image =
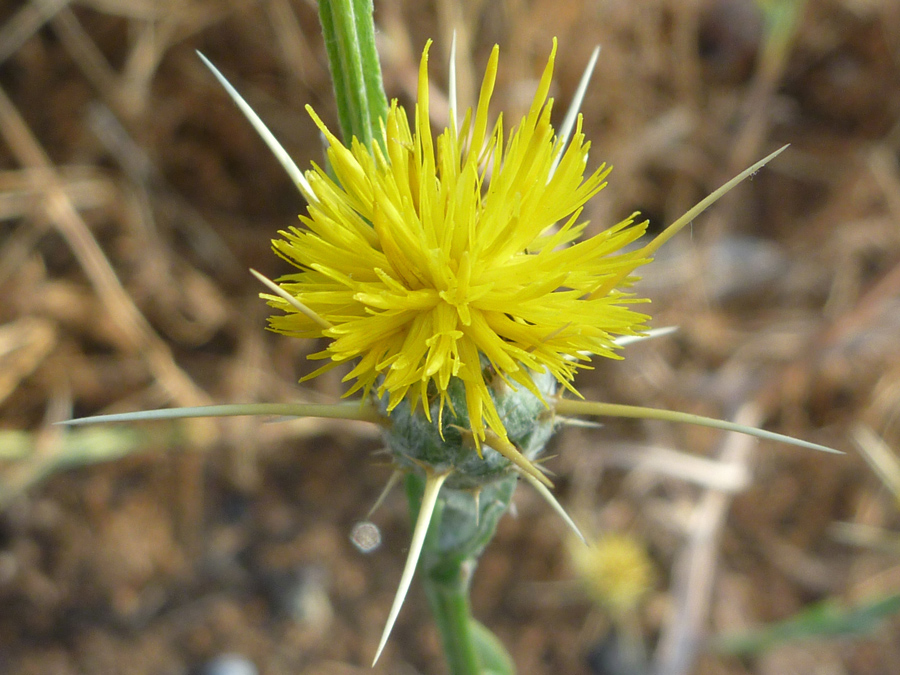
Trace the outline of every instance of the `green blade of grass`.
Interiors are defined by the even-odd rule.
[[[839,637],[864,635],[873,631],[885,619],[900,612],[900,594],[876,597],[856,607],[846,608],[831,599],[807,608],[790,618],[747,633],[719,636],[711,642],[712,649],[718,652],[742,656],[750,656],[768,651],[783,644],[800,640],[823,639]]]

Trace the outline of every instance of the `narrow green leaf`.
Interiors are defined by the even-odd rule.
[[[900,612],[900,593],[876,598],[855,607],[846,608],[831,599],[807,608],[790,618],[747,633],[721,636],[713,640],[712,647],[717,652],[747,656],[762,653],[786,643],[803,640],[865,635],[876,629],[883,620]]]
[[[515,675],[515,666],[511,657],[500,640],[491,631],[478,621],[470,618],[470,628],[473,640],[481,665],[483,675]]]

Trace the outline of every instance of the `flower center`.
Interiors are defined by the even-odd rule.
[[[439,298],[455,309],[461,323],[466,326],[471,325],[471,316],[469,306],[471,299],[471,276],[472,272],[469,251],[464,251],[453,271],[450,265],[445,265],[443,269],[444,273],[443,277],[444,289],[439,292]]]

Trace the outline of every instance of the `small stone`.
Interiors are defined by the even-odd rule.
[[[259,671],[253,662],[238,654],[222,654],[214,658],[205,664],[202,670],[202,675],[259,675]]]
[[[368,554],[377,549],[381,544],[382,539],[379,528],[373,523],[369,521],[360,521],[353,526],[350,536],[350,539],[360,552]]]

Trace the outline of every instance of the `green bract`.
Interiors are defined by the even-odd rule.
[[[430,402],[430,409],[427,417],[420,405],[415,412],[409,401],[405,400],[387,414],[387,396],[377,399],[376,404],[390,422],[383,431],[387,448],[400,468],[422,474],[427,471],[438,474],[449,473],[445,488],[476,491],[518,471],[512,461],[486,443],[477,451],[470,430],[465,389],[461,380],[452,378],[447,390],[447,403],[441,416],[438,397]],[[545,402],[556,394],[556,379],[548,373],[531,372],[532,380],[545,401],[522,387],[506,384],[494,373],[489,391],[510,440],[527,460],[534,460],[543,450],[554,430],[553,416]],[[488,369],[486,379],[491,377]]]

